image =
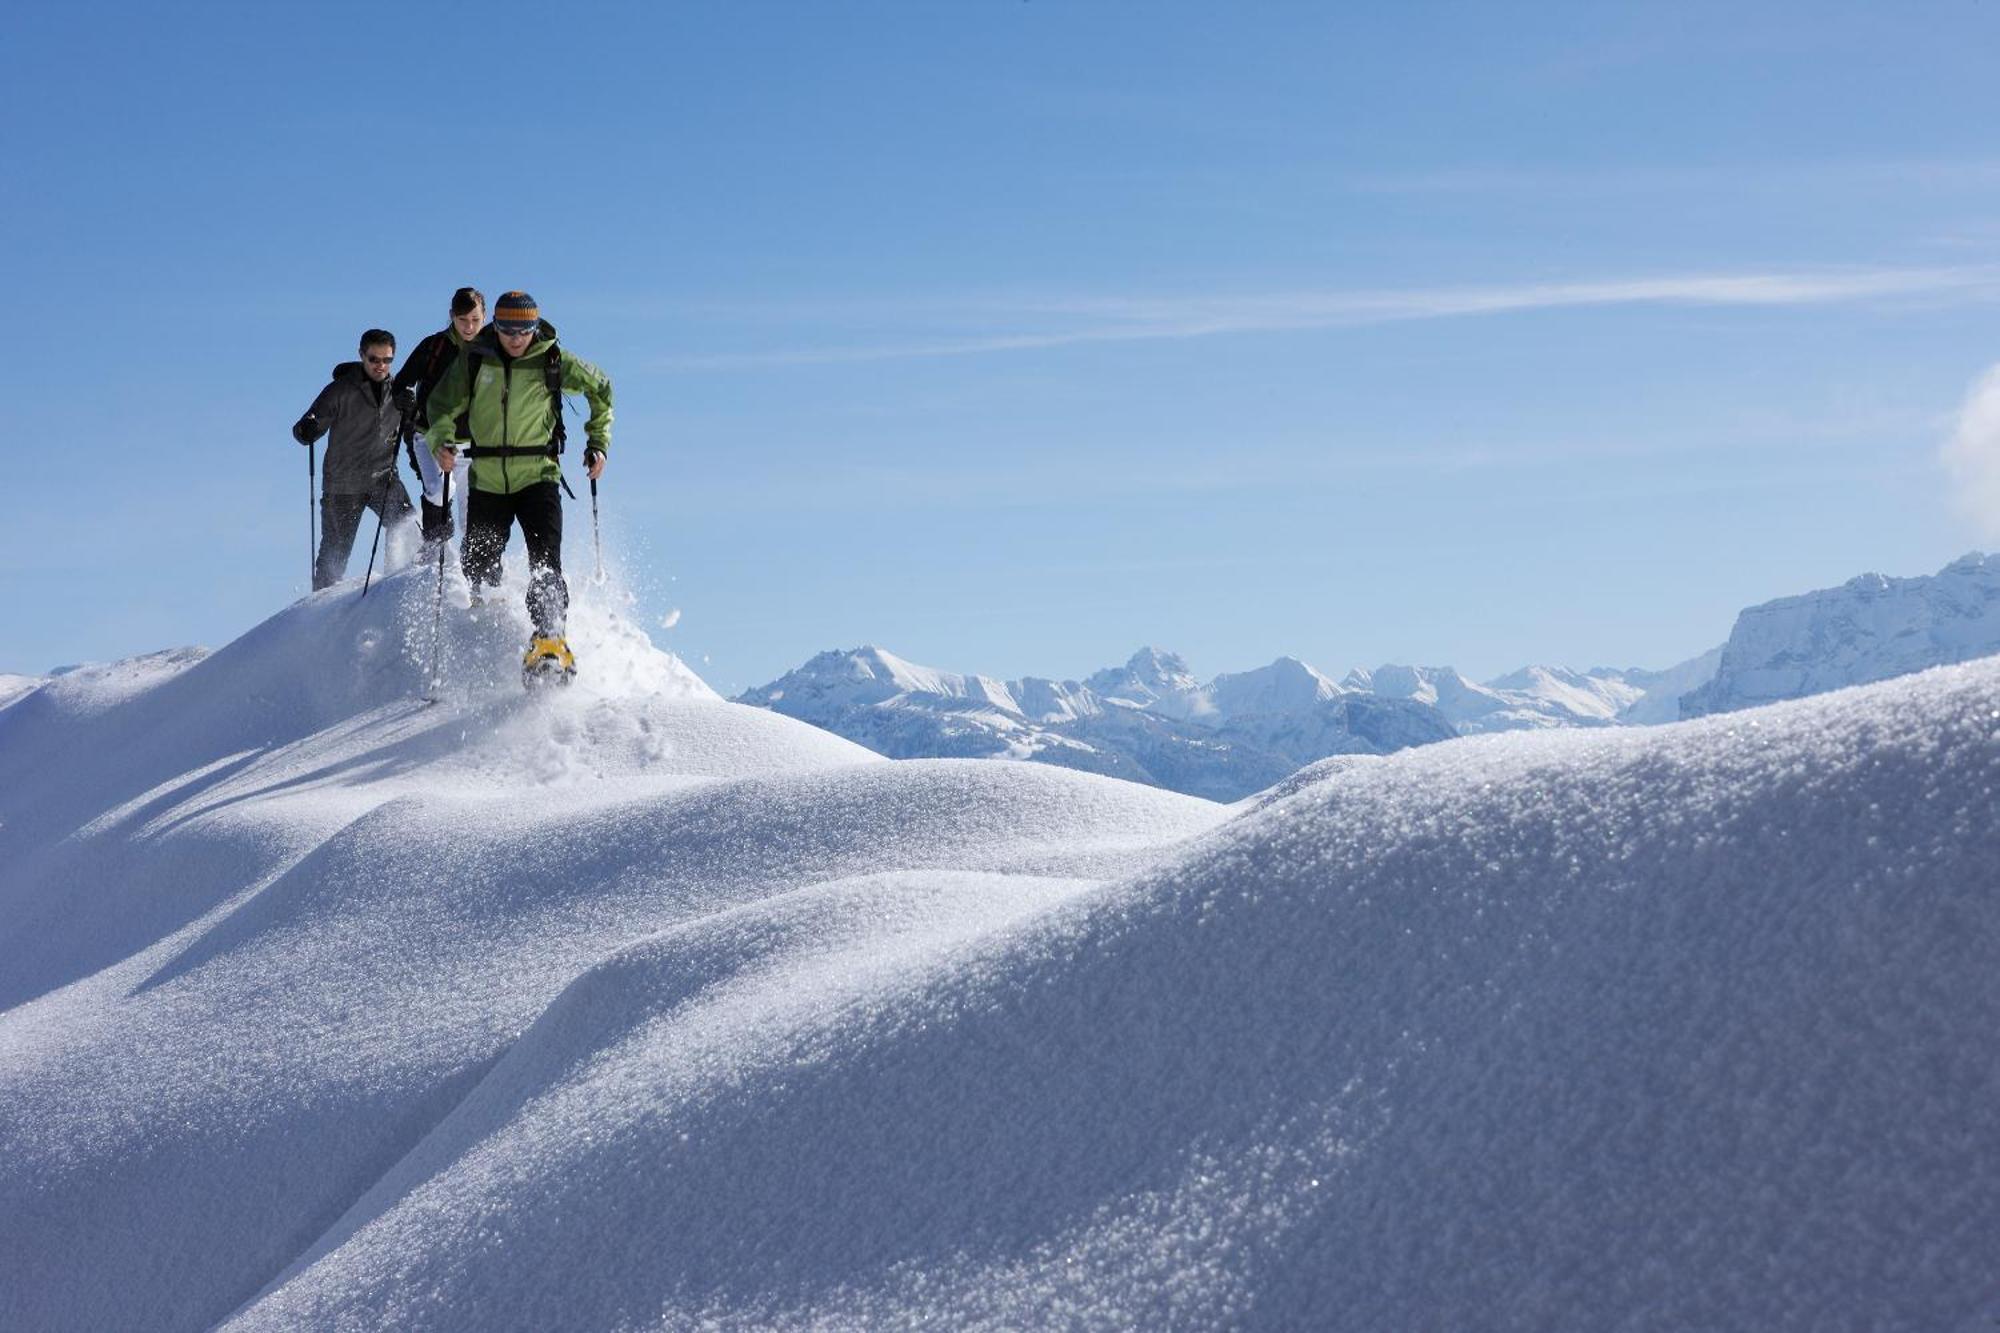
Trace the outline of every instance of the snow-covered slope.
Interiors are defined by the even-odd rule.
[[[1283,657],[1268,667],[1199,684],[1178,656],[1142,648],[1124,667],[1102,670],[1083,682],[1029,678],[1007,682],[916,666],[873,646],[825,653],[775,681],[739,696],[739,702],[770,708],[829,730],[890,757],[1008,757],[1124,778],[1227,802],[1252,794],[1308,762],[1339,753],[1378,753],[1449,738],[1456,734],[1436,711],[1423,704],[1358,699],[1301,661]]]
[[[47,678],[35,676],[26,676],[9,673],[0,673],[0,708],[3,708],[41,686]]]
[[[1538,665],[1527,667],[1489,682],[1493,689],[1540,700],[1556,715],[1573,720],[1572,725],[1610,725],[1643,697],[1644,691],[1613,674],[1577,672],[1571,669]]]
[[[0,1328],[1042,1328],[1977,1328],[1999,1315],[1990,1252],[2000,1228],[2000,996],[1999,661],[1681,726],[1488,736],[1320,764],[1234,809],[1039,764],[888,762],[777,714],[721,702],[602,613],[578,620],[586,677],[573,694],[523,698],[505,677],[415,705],[427,599],[395,578],[365,607],[324,593],[110,708],[68,710],[45,688],[0,713],[0,751],[30,756],[44,783],[0,790]],[[485,661],[484,629],[453,624],[458,659]]]
[[[761,707],[782,702],[803,708],[825,711],[882,704],[918,696],[928,696],[972,709],[999,709],[1013,714],[1022,712],[1005,684],[979,676],[957,675],[913,664],[874,646],[852,652],[825,652],[782,680],[756,693]]]
[[[1884,679],[1929,667],[2000,653],[2000,558],[1975,552],[1954,561],[1934,576],[1898,579],[1867,573],[1839,587],[1776,600],[1742,611],[1726,644],[1714,679],[1682,697],[1682,714],[1690,717],[1739,709]]]
[[[1620,710],[1617,720],[1628,725],[1654,725],[1681,720],[1681,697],[1714,679],[1721,660],[1722,650],[1720,646],[1664,670],[1595,668],[1588,675],[1620,681],[1638,691],[1638,697]]]

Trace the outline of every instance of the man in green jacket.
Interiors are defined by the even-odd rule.
[[[561,567],[562,514],[559,454],[563,445],[562,392],[582,393],[590,405],[584,465],[593,482],[602,474],[610,442],[613,386],[601,369],[558,348],[555,327],[540,318],[536,302],[524,292],[510,291],[496,301],[492,323],[467,345],[429,397],[427,442],[443,473],[455,473],[461,452],[471,462],[462,564],[475,597],[500,581],[501,558],[515,522],[520,524],[531,563],[526,601],[534,632],[523,665],[527,679],[573,676],[575,660],[565,640],[568,594]]]

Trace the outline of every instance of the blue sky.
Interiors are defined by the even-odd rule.
[[[629,569],[654,636],[731,694],[826,649],[870,642],[946,670],[1077,677],[1150,643],[1181,651],[1204,677],[1293,653],[1334,674],[1391,661],[1454,665],[1482,679],[1530,662],[1665,666],[1721,642],[1741,606],[1875,571],[1919,575],[1989,541],[1938,459],[1972,383],[2000,356],[2000,154],[1992,149],[2000,11],[1989,5],[1345,5],[822,0],[796,4],[47,7],[9,17],[14,75],[0,91],[1,228],[14,333],[0,371],[0,443],[17,486],[0,544],[7,672],[231,639],[305,590],[304,464],[286,431],[367,325],[395,329],[406,349],[441,324],[456,285],[530,289],[570,346],[614,377],[619,415],[603,496],[608,542]],[[587,565],[588,509],[570,508],[570,566]]]

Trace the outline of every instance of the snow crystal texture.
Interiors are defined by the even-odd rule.
[[[1999,660],[1659,729],[1508,733],[1320,763],[1233,807],[1045,764],[884,760],[782,715],[721,701],[610,610],[578,619],[584,682],[551,696],[469,670],[425,708],[429,589],[399,574],[357,604],[349,587],[314,596],[217,652],[52,678],[0,711],[0,749],[36,778],[0,792],[0,1327],[30,1329],[1045,1328],[1964,1329],[2000,1315],[2000,1054]],[[515,627],[451,622],[460,663],[503,661]]]

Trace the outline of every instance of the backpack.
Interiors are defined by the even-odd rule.
[[[429,398],[436,387],[441,374],[449,368],[450,363],[458,354],[458,346],[452,340],[448,331],[438,335],[434,335],[430,355],[425,366],[418,395],[416,424],[420,430],[428,427],[427,411]]]
[[[428,402],[441,376],[458,354],[458,346],[453,343],[448,330],[428,336],[418,347],[421,352],[426,344],[430,349],[420,378],[415,381],[417,388],[416,412],[402,422],[401,435],[412,470],[421,474],[415,450],[415,439],[418,433],[428,431]],[[406,365],[396,378],[397,388],[403,388],[410,368]],[[462,432],[469,429],[467,419],[462,415],[457,423]]]

